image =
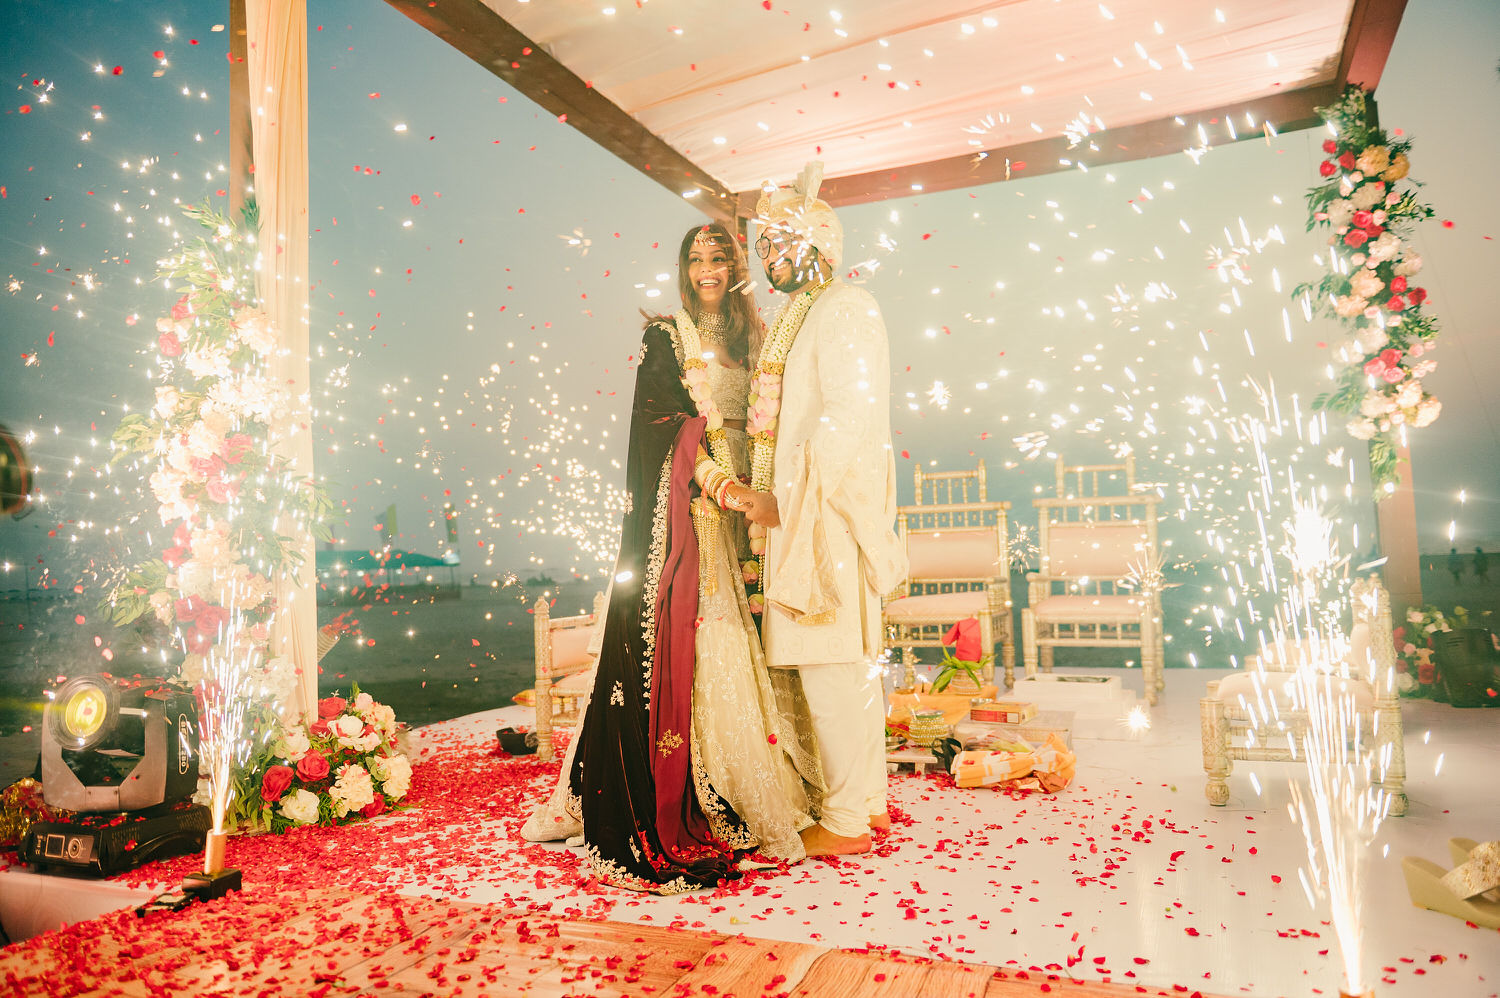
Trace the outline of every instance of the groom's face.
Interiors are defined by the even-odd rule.
[[[767,278],[772,287],[783,293],[791,293],[809,283],[819,272],[818,264],[821,259],[818,249],[793,231],[777,226],[768,227],[758,242],[757,249],[761,253]]]

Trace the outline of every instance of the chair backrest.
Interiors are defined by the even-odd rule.
[[[980,503],[986,502],[986,474],[984,461],[980,458],[974,470],[939,472],[924,472],[920,465],[914,467],[915,501],[915,505],[938,505]]]
[[[550,606],[545,598],[539,598],[534,607],[535,652],[537,675],[556,679],[591,668],[596,661],[590,646],[598,613],[601,609],[601,596],[595,596],[595,613],[556,618],[550,617]]]
[[[1008,502],[977,503],[910,506],[898,507],[898,531],[905,545],[909,563],[908,581],[915,583],[939,580],[971,580],[1009,579],[1009,569],[1006,540]]]
[[[1049,523],[1043,521],[1041,533],[1041,574],[1052,577],[1106,579],[1124,578],[1154,558],[1154,542],[1146,523],[1123,521]]]
[[[1126,455],[1122,463],[1083,465],[1065,465],[1063,457],[1058,456],[1056,464],[1056,498],[1085,498],[1105,496],[1124,496],[1133,494],[1135,487],[1134,455]]]

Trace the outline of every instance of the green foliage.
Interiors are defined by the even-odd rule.
[[[950,653],[945,652],[944,657],[939,664],[939,669],[932,682],[930,692],[937,693],[946,689],[960,673],[967,675],[978,687],[983,687],[984,683],[979,670],[994,659],[992,654],[985,654],[979,662],[970,662],[956,658]]]

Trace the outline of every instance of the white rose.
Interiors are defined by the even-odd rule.
[[[1350,436],[1359,440],[1369,440],[1375,435],[1375,428],[1374,423],[1367,419],[1353,419],[1348,422],[1346,429]]]
[[[1369,182],[1361,185],[1355,189],[1349,199],[1356,209],[1368,210],[1383,201],[1385,194],[1385,189],[1383,184],[1379,182]]]
[[[351,739],[360,735],[364,729],[364,721],[360,718],[346,714],[341,716],[330,723],[330,728],[333,733],[341,742],[345,739]]]
[[[1354,295],[1336,297],[1334,305],[1336,314],[1345,318],[1350,318],[1362,314],[1368,305],[1366,299]]]
[[[187,655],[179,667],[178,677],[181,682],[195,686],[202,681],[205,676],[206,657],[201,654],[192,653]]]
[[[1435,370],[1437,362],[1430,359],[1425,359],[1412,366],[1411,377],[1418,379],[1424,378]]]
[[[174,599],[172,594],[163,590],[152,594],[148,599],[156,617],[161,623],[170,625],[173,621],[174,607]]]
[[[169,386],[155,388],[156,402],[153,410],[158,417],[165,420],[174,414],[180,401],[180,394],[176,388]]]
[[[165,456],[167,466],[184,475],[191,475],[193,455],[180,435],[172,438],[168,444],[167,451]]]
[[[1372,270],[1361,268],[1352,275],[1350,279],[1351,288],[1354,294],[1365,299],[1372,298],[1385,287],[1385,283]]]
[[[1422,269],[1423,261],[1419,253],[1407,252],[1400,261],[1395,264],[1394,271],[1396,275],[1409,277],[1415,275]]]
[[[283,798],[279,812],[297,825],[311,824],[318,820],[319,803],[317,795],[305,789],[299,789]]]
[[[1367,249],[1371,265],[1375,265],[1382,261],[1393,259],[1402,247],[1401,239],[1390,231],[1381,234]]]
[[[1418,428],[1426,427],[1436,420],[1440,416],[1442,405],[1436,398],[1429,398],[1419,404],[1413,423]]]
[[[182,359],[189,371],[197,378],[212,377],[225,378],[232,374],[228,354],[221,349],[210,347],[205,349],[185,352]]]
[[[276,336],[270,319],[263,311],[245,309],[238,312],[234,318],[238,338],[257,353],[264,355],[270,353],[276,344]]]
[[[1407,694],[1411,693],[1415,688],[1417,684],[1416,679],[1408,673],[1397,673],[1396,680],[1396,684],[1398,693]]]
[[[334,804],[336,816],[343,818],[348,812],[361,810],[373,802],[375,790],[370,772],[362,766],[355,764],[347,764],[339,769],[337,778],[329,792]]]
[[[1368,325],[1360,328],[1355,335],[1356,342],[1361,351],[1366,355],[1375,353],[1382,349],[1388,341],[1388,337],[1386,331],[1378,326]]]
[[[1400,408],[1409,409],[1415,406],[1422,400],[1423,390],[1419,381],[1409,380],[1401,386],[1396,395],[1396,403]]]
[[[1330,223],[1336,230],[1344,230],[1351,222],[1355,209],[1351,202],[1343,198],[1330,203],[1327,209]]]
[[[411,777],[411,765],[405,756],[401,755],[379,756],[372,761],[372,769],[376,778],[382,783],[382,791],[388,799],[396,800],[405,796],[409,789]]]
[[[311,749],[310,738],[305,728],[299,725],[282,728],[280,736],[273,749],[276,756],[294,763],[300,760]]]
[[[376,702],[371,695],[365,692],[360,692],[356,697],[353,703],[353,711],[365,717],[371,710],[375,706]]]
[[[195,595],[207,599],[217,599],[216,567],[197,558],[191,558],[178,566],[176,573],[176,588],[185,596]]]

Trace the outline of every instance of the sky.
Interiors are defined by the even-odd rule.
[[[431,552],[443,546],[442,505],[458,506],[462,565],[478,577],[605,572],[613,557],[639,311],[675,309],[675,245],[701,215],[383,4],[320,0],[310,4],[311,307],[318,471],[339,505],[335,534],[345,548],[377,546],[386,507],[396,505],[402,547]],[[1215,142],[1195,163],[1187,154],[842,209],[848,271],[879,301],[891,336],[894,446],[904,502],[914,465],[945,470],[987,462],[992,497],[1012,500],[1015,522],[1035,523],[1029,500],[1051,486],[1055,454],[1077,464],[1133,450],[1143,479],[1160,484],[1172,558],[1210,568],[1221,599],[1257,542],[1243,503],[1253,461],[1239,432],[1271,411],[1268,451],[1278,484],[1321,490],[1344,519],[1349,546],[1368,546],[1372,519],[1356,441],[1294,429],[1327,381],[1332,324],[1304,321],[1289,289],[1318,275],[1301,195],[1316,179],[1321,133],[1295,131],[1269,141]],[[172,300],[152,276],[184,227],[176,203],[226,200],[227,9],[214,3],[22,2],[11,4],[0,60],[12,86],[0,111],[0,346],[0,421],[29,438],[44,499],[27,519],[0,525],[0,562],[87,584],[155,544],[137,479],[104,472],[108,434],[126,407],[149,400],[154,319]],[[1499,155],[1500,12],[1483,0],[1411,0],[1379,91],[1382,122],[1414,137],[1413,167],[1438,215],[1417,233],[1444,339],[1430,384],[1446,411],[1413,447],[1423,548],[1500,544],[1500,417],[1489,386],[1500,383],[1493,291],[1500,203],[1487,176]]]

